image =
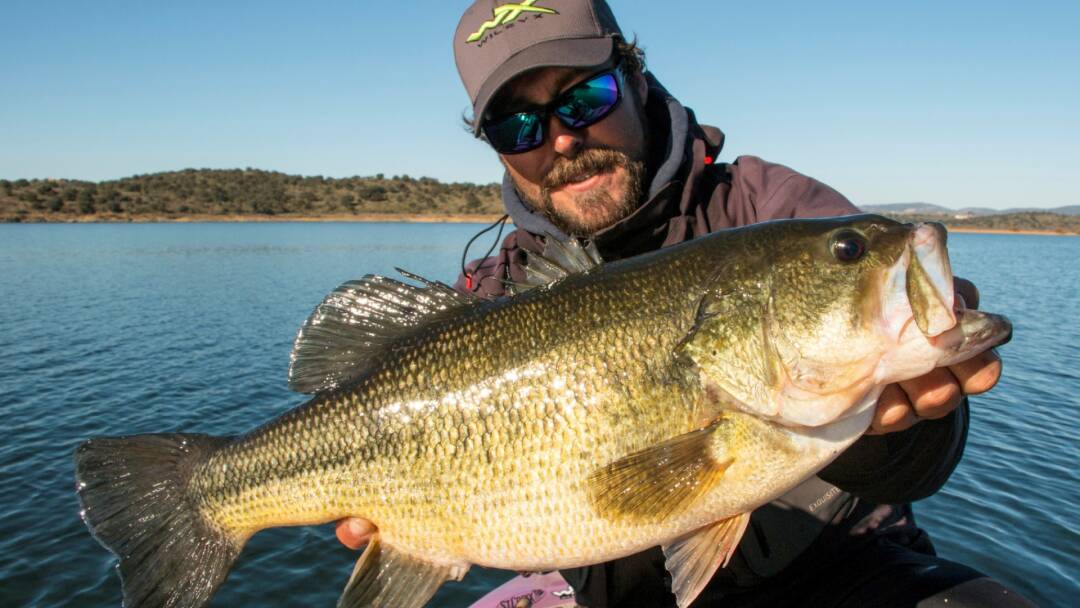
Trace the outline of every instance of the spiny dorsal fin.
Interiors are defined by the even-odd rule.
[[[303,393],[313,393],[338,387],[360,376],[392,346],[418,328],[448,317],[462,307],[477,301],[474,297],[460,293],[444,283],[428,280],[398,268],[402,275],[423,285],[419,287],[377,275],[369,275],[359,280],[347,282],[330,293],[315,309],[298,332],[290,358],[289,389]]]
[[[543,254],[526,252],[526,262],[524,268],[526,279],[524,283],[512,282],[507,284],[508,293],[515,294],[537,287],[547,287],[570,275],[588,272],[604,263],[594,243],[590,242],[584,245],[579,240],[574,238],[564,241],[550,234],[546,235]]]
[[[672,591],[676,596],[678,608],[685,608],[691,604],[719,568],[726,566],[737,547],[750,519],[748,512],[708,525],[662,547],[666,568],[672,576]]]

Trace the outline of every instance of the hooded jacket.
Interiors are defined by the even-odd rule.
[[[943,419],[923,422],[906,431],[880,436],[864,436],[824,470],[769,505],[757,509],[731,563],[717,573],[701,597],[714,600],[731,595],[750,593],[770,578],[824,566],[851,548],[851,543],[877,542],[882,538],[929,553],[933,551],[924,533],[916,527],[909,502],[934,494],[948,479],[961,457],[967,435],[967,401]],[[626,218],[592,236],[604,260],[611,261],[680,243],[721,229],[775,219],[844,215],[860,212],[845,197],[823,184],[783,166],[745,155],[729,163],[715,163],[724,141],[720,130],[697,123],[693,112],[674,99],[650,73],[646,110],[651,140],[647,200]],[[575,590],[578,604],[591,607],[630,605],[675,605],[659,547],[605,564],[561,572]],[[545,235],[567,238],[564,233],[521,201],[508,174],[501,185],[504,205],[515,226],[495,256],[469,262],[455,288],[491,298],[504,294],[504,280],[523,282],[526,251],[542,252]]]

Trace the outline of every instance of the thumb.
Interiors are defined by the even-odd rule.
[[[358,549],[368,542],[371,536],[376,530],[375,526],[367,520],[359,518],[347,518],[337,522],[335,531],[337,537],[342,544],[351,549]]]
[[[979,305],[980,296],[977,288],[971,281],[958,277],[954,277],[954,287],[958,295],[961,297],[966,308],[977,309]]]

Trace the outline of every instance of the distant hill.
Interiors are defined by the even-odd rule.
[[[913,222],[936,221],[945,224],[948,229],[959,231],[1032,232],[1080,235],[1080,215],[1066,215],[1055,213],[1025,211],[1020,213],[1000,213],[988,215],[967,215],[954,212],[946,214],[922,213],[892,213],[878,211],[882,214],[904,222]]]
[[[401,176],[386,177],[381,174],[369,177],[329,178],[321,176],[300,176],[254,169],[187,169],[180,171],[140,175],[110,181],[94,182],[60,179],[28,180],[0,180],[0,221],[125,221],[155,219],[171,220],[189,217],[232,219],[250,217],[308,217],[383,214],[455,214],[478,215],[503,213],[498,184],[442,183],[432,178]]]
[[[1063,206],[1049,209],[1015,208],[1001,210],[982,207],[971,207],[955,209],[928,203],[894,203],[877,205],[861,205],[863,211],[882,214],[905,222],[922,221],[936,221],[944,223],[950,230],[974,230],[1012,232],[1049,232],[1063,234],[1080,234],[1080,205]]]
[[[292,175],[248,168],[227,170],[193,169],[133,176],[116,180],[95,182],[62,179],[0,180],[0,222],[149,221],[295,219],[372,219],[380,217],[421,216],[444,218],[502,215],[499,184],[443,183],[430,177],[382,176],[337,178]],[[1049,212],[1020,209],[982,215],[982,210],[955,210],[927,203],[915,202],[883,205],[864,205],[862,209],[896,217],[905,221],[938,220],[953,228],[1013,231],[1027,230],[1080,234],[1080,206],[1059,207]]]
[[[1008,211],[982,207],[965,207],[958,210],[948,210],[948,213],[956,213],[974,215],[990,215],[1002,213],[1006,213]]]
[[[935,213],[941,214],[956,213],[951,209],[939,205],[922,202],[911,202],[909,203],[898,203],[867,205],[861,205],[860,208],[867,212],[887,214],[892,213],[904,214]]]
[[[893,213],[900,214],[921,214],[964,215],[992,215],[1041,212],[1063,215],[1080,215],[1080,205],[1072,205],[1049,208],[1029,208],[1019,207],[1004,209],[994,209],[986,207],[968,207],[956,209],[929,203],[916,202],[912,203],[899,203],[868,205],[861,205],[860,208],[868,212],[887,214]]]
[[[1050,208],[1011,208],[1004,210],[991,210],[991,213],[1012,213],[1035,212],[1046,212],[1064,215],[1080,215],[1080,205],[1069,205]]]

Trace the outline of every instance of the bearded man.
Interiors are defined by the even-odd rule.
[[[603,0],[529,0],[515,4],[478,0],[464,13],[453,39],[457,67],[472,104],[471,130],[493,147],[505,169],[501,198],[515,227],[495,256],[468,263],[455,288],[491,298],[502,295],[507,281],[525,282],[524,265],[528,252],[542,252],[545,238],[591,240],[606,261],[638,255],[723,229],[772,219],[848,215],[860,211],[830,187],[785,167],[745,155],[729,163],[717,162],[724,139],[720,130],[699,123],[644,67],[642,50],[624,38],[610,9]],[[967,434],[968,408],[964,396],[990,390],[1000,377],[1001,361],[991,350],[973,359],[885,389],[868,433],[826,469],[771,504],[757,510],[729,566],[718,571],[694,605],[753,606],[928,606],[1027,606],[1025,601],[971,568],[937,557],[926,533],[917,526],[910,503],[938,492],[960,460]],[[675,605],[660,549],[654,549],[609,563],[563,571],[580,604],[589,607]],[[338,538],[355,549],[374,531],[369,522],[353,518],[339,523]],[[978,292],[970,282],[957,280],[957,291],[969,307],[977,306]]]

